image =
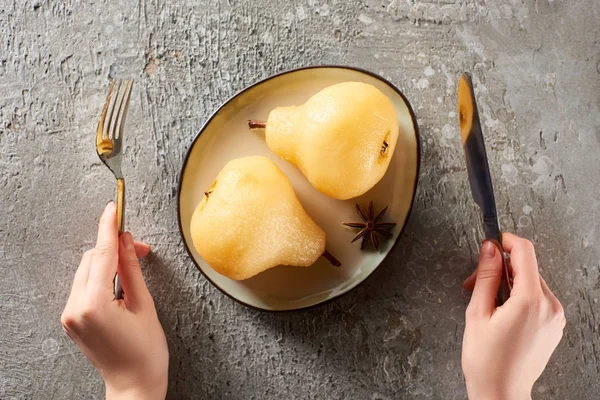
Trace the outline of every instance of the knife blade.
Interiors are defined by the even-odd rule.
[[[509,298],[512,287],[512,272],[510,266],[510,259],[502,247],[502,235],[499,225],[493,187],[481,125],[470,74],[464,73],[460,79],[458,87],[458,112],[462,143],[465,154],[468,176],[473,198],[482,211],[485,238],[495,244],[500,251],[503,261],[503,274],[497,297],[497,301],[500,306]]]

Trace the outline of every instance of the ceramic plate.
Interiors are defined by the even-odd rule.
[[[263,310],[278,311],[303,309],[333,299],[351,290],[364,280],[380,265],[399,238],[412,206],[418,178],[419,160],[419,143],[417,123],[409,103],[399,90],[381,77],[366,71],[348,67],[326,66],[297,69],[272,76],[245,89],[223,104],[211,117],[191,144],[181,172],[178,199],[179,227],[186,248],[196,265],[206,278],[224,293],[243,304]],[[273,268],[245,281],[230,280],[211,269],[193,247],[190,231],[191,216],[209,186],[226,163],[232,159],[251,155],[263,155],[274,161],[288,177],[306,211],[326,233],[328,250],[342,262],[342,268],[333,267],[322,256],[312,267],[304,268],[284,266]],[[266,120],[270,111],[279,106],[300,105],[322,88],[345,81],[359,81],[373,85],[387,95],[397,110],[400,127],[399,139],[387,173],[377,185],[361,197],[345,201],[332,199],[314,189],[297,168],[270,152],[265,143],[263,130],[249,131],[247,124],[248,119]],[[388,205],[389,209],[386,219],[397,223],[392,240],[381,241],[379,251],[360,251],[360,242],[350,243],[357,231],[343,226],[341,222],[354,222],[359,220],[355,207],[356,202],[365,210],[372,199],[375,213]]]

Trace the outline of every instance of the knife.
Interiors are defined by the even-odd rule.
[[[465,156],[469,181],[473,198],[482,211],[484,227],[485,238],[493,243],[500,251],[503,261],[503,272],[501,282],[497,296],[498,305],[502,305],[509,298],[512,287],[512,273],[509,256],[504,251],[502,244],[502,235],[499,225],[492,183],[482,130],[470,74],[464,73],[461,77],[458,87],[458,111],[462,142]]]

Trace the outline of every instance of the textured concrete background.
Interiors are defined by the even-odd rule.
[[[480,220],[468,188],[457,126],[455,90],[459,73],[468,69],[474,73],[503,228],[531,238],[536,244],[543,275],[564,305],[568,322],[563,340],[533,393],[536,399],[593,399],[600,393],[600,261],[600,183],[600,6],[597,0],[359,1],[319,1],[249,0],[209,1],[141,0],[137,1],[0,0],[0,399],[101,399],[104,387],[92,367],[61,330],[59,320],[80,255],[94,244],[97,221],[104,205],[115,193],[113,178],[94,154],[93,136],[110,77],[137,79],[129,115],[124,170],[129,183],[127,225],[136,237],[152,244],[155,253],[143,266],[171,347],[169,399],[465,399],[460,355],[467,295],[459,284],[471,272],[481,236]],[[327,63],[355,65],[379,73],[398,85],[412,102],[421,127],[423,157],[418,198],[405,235],[395,251],[366,284],[331,304],[301,313],[273,315],[246,309],[221,294],[200,275],[184,251],[176,224],[176,183],[186,149],[210,113],[228,97],[254,81],[288,68]]]

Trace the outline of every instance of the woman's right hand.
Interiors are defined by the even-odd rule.
[[[74,341],[99,372],[105,381],[107,400],[165,399],[168,381],[168,347],[162,327],[158,319],[153,300],[146,286],[138,260],[150,252],[149,246],[134,241],[130,233],[126,232],[119,236],[117,226],[117,215],[115,203],[108,203],[100,220],[96,247],[84,254],[74,279],[71,293],[61,319],[64,330]],[[115,300],[113,292],[113,279],[118,272],[124,291],[124,299]]]
[[[466,324],[463,341],[462,366],[470,399],[509,399],[513,400],[530,399],[532,387],[543,371],[562,337],[566,321],[562,305],[550,290],[539,273],[534,247],[529,241],[508,233],[503,233],[503,247],[510,254],[513,273],[513,288],[509,299],[500,307],[496,307],[496,296],[503,271],[502,256],[494,244],[486,240],[482,247],[478,268],[464,283],[464,287],[473,292],[466,314]]]

